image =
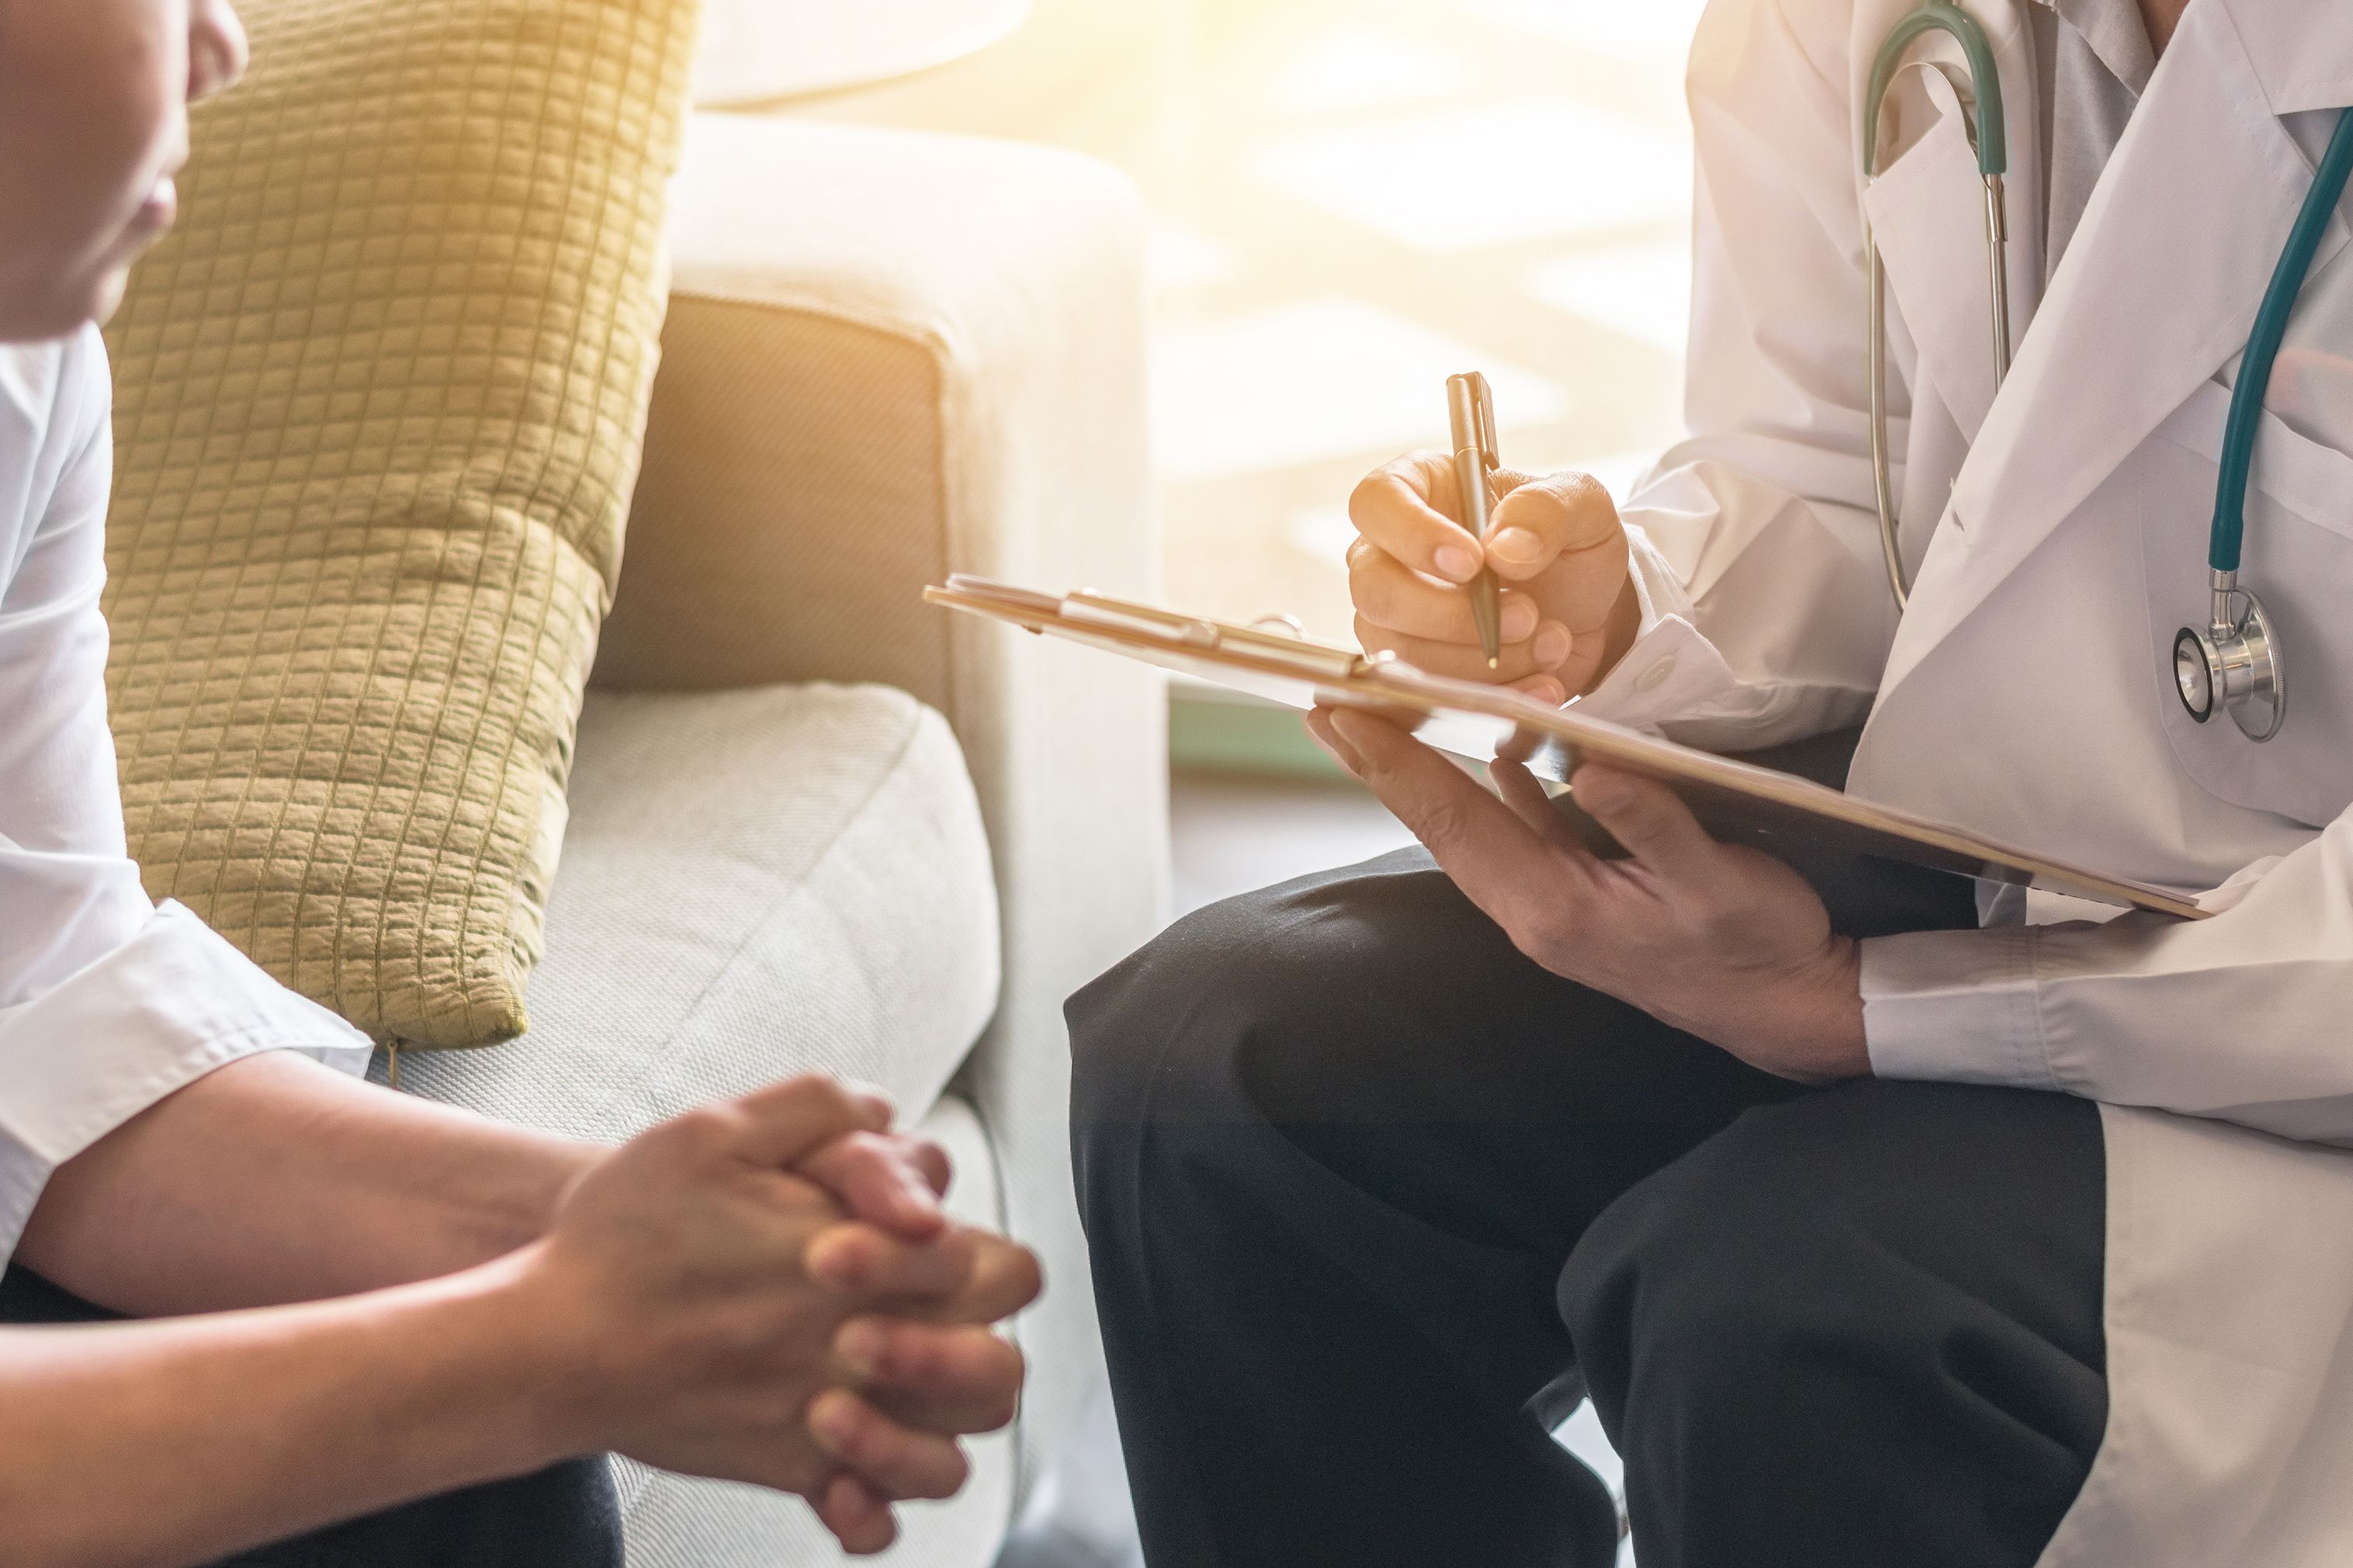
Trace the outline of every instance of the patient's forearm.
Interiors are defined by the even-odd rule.
[[[69,1290],[117,1312],[157,1316],[316,1300],[433,1278],[479,1264],[543,1235],[559,1194],[601,1150],[512,1128],[373,1087],[281,1052],[229,1064],[159,1103],[59,1169],[46,1190],[16,1254],[22,1263]]]
[[[565,1456],[541,1401],[565,1380],[550,1347],[558,1342],[525,1304],[520,1266],[509,1259],[449,1279],[347,1300],[166,1322],[0,1331],[0,1556],[23,1568],[158,1568],[199,1563],[430,1493],[531,1471]]]

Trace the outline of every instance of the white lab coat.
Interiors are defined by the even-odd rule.
[[[2103,1102],[2109,1182],[2105,1308],[2112,1408],[2102,1453],[2043,1563],[2143,1568],[2353,1564],[2353,282],[2343,217],[2332,227],[2280,360],[2259,448],[2243,573],[2281,626],[2290,688],[2284,732],[2258,748],[2225,720],[2197,726],[2171,693],[2172,634],[2204,616],[2206,544],[2228,385],[2321,147],[2353,93],[2353,6],[2343,0],[2193,0],[2047,290],[2032,38],[2021,0],[1972,0],[1994,39],[2007,87],[2016,368],[1994,395],[1978,180],[1950,78],[1928,67],[1905,72],[1893,100],[1894,159],[1868,198],[1892,283],[1900,486],[1916,593],[1899,626],[1881,565],[1867,454],[1858,104],[1877,44],[1913,0],[1715,0],[1690,70],[1700,185],[1689,439],[1630,497],[1646,631],[1593,701],[1601,710],[1708,746],[1749,748],[1868,719],[1852,788],[2144,881],[2205,892],[2228,912],[2199,924],[2147,917],[1894,938],[1865,944],[1866,1021],[1875,1068],[1884,1075],[2058,1089]]]

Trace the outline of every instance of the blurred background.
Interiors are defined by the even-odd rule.
[[[1313,636],[1353,642],[1342,554],[1351,537],[1345,498],[1364,472],[1400,452],[1445,442],[1444,378],[1479,368],[1495,384],[1505,461],[1525,469],[1583,468],[1620,494],[1677,437],[1689,288],[1690,149],[1680,82],[1701,0],[712,0],[701,97],[726,107],[1047,142],[1106,159],[1137,181],[1153,212],[1154,418],[1168,602],[1232,620],[1294,615]],[[1173,839],[1177,910],[1403,845],[1403,830],[1304,744],[1295,719],[1184,687],[1173,694]],[[1096,1543],[1029,1542],[1023,1563],[1118,1562],[1113,1523]],[[1563,1436],[1616,1483],[1616,1468],[1588,1408]],[[1115,1445],[1105,1412],[1097,1423],[1097,1477],[1116,1513]]]
[[[1444,377],[1480,367],[1495,382],[1506,461],[1529,469],[1582,467],[1620,489],[1679,433],[1679,381],[1688,290],[1689,150],[1679,82],[1698,0],[1039,0],[1025,12],[1018,0],[866,0],[858,7],[828,6],[812,26],[838,34],[847,9],[921,59],[926,24],[954,44],[1010,26],[1004,38],[946,68],[789,106],[792,112],[1049,142],[1110,160],[1137,179],[1155,213],[1155,433],[1165,500],[1167,597],[1229,619],[1293,613],[1315,635],[1345,638],[1350,624],[1339,556],[1348,539],[1345,495],[1366,468],[1403,450],[1444,441]],[[740,74],[752,52],[713,28],[713,53]],[[736,0],[735,11],[793,10],[796,0]]]

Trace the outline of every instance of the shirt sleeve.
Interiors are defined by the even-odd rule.
[[[2258,864],[2203,901],[2221,913],[2190,922],[2137,913],[2105,922],[1906,934],[1862,944],[1866,1031],[1874,1071],[1883,1077],[1991,1083],[2060,1091],[2109,1102],[2223,1120],[2299,1141],[2353,1147],[2353,1054],[2345,1045],[2344,1016],[2353,970],[2353,815],[2274,864]]]
[[[1867,367],[1860,335],[1868,297],[1841,59],[1821,53],[1845,28],[1815,16],[1803,37],[1777,0],[1711,5],[1695,37],[1687,82],[1696,158],[1693,316],[1685,393],[1686,439],[1623,500],[1643,621],[1633,648],[1582,703],[1599,716],[1713,751],[1757,750],[1861,722],[1876,691],[1898,621],[1881,561],[1869,449]],[[1890,388],[1892,441],[1905,450],[1910,399],[1899,378]]]
[[[0,1260],[12,1250],[51,1172],[136,1114],[219,1065],[263,1050],[293,1049],[350,1072],[364,1071],[371,1042],[331,1012],[283,988],[183,906],[153,904],[128,854],[103,686],[109,636],[100,604],[111,458],[106,363],[94,329],[62,353],[30,469],[30,512],[16,560],[0,563]]]

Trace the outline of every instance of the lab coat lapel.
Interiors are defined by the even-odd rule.
[[[2313,167],[2280,120],[2270,79],[2300,69],[2316,39],[2292,48],[2284,37],[2326,10],[2353,16],[2353,5],[2285,5],[2275,0],[2239,0],[2251,11],[2267,11],[2263,65],[2250,50],[2227,0],[2198,0],[2189,7],[2097,190],[1954,489],[1952,506],[1929,551],[1882,684],[1883,700],[2200,384],[2242,351],[2286,236],[2311,184]],[[2346,243],[2342,220],[2333,226],[2320,264]]]
[[[2353,8],[2337,0],[2211,0],[2228,12],[2274,112],[2283,115],[2353,105]]]

